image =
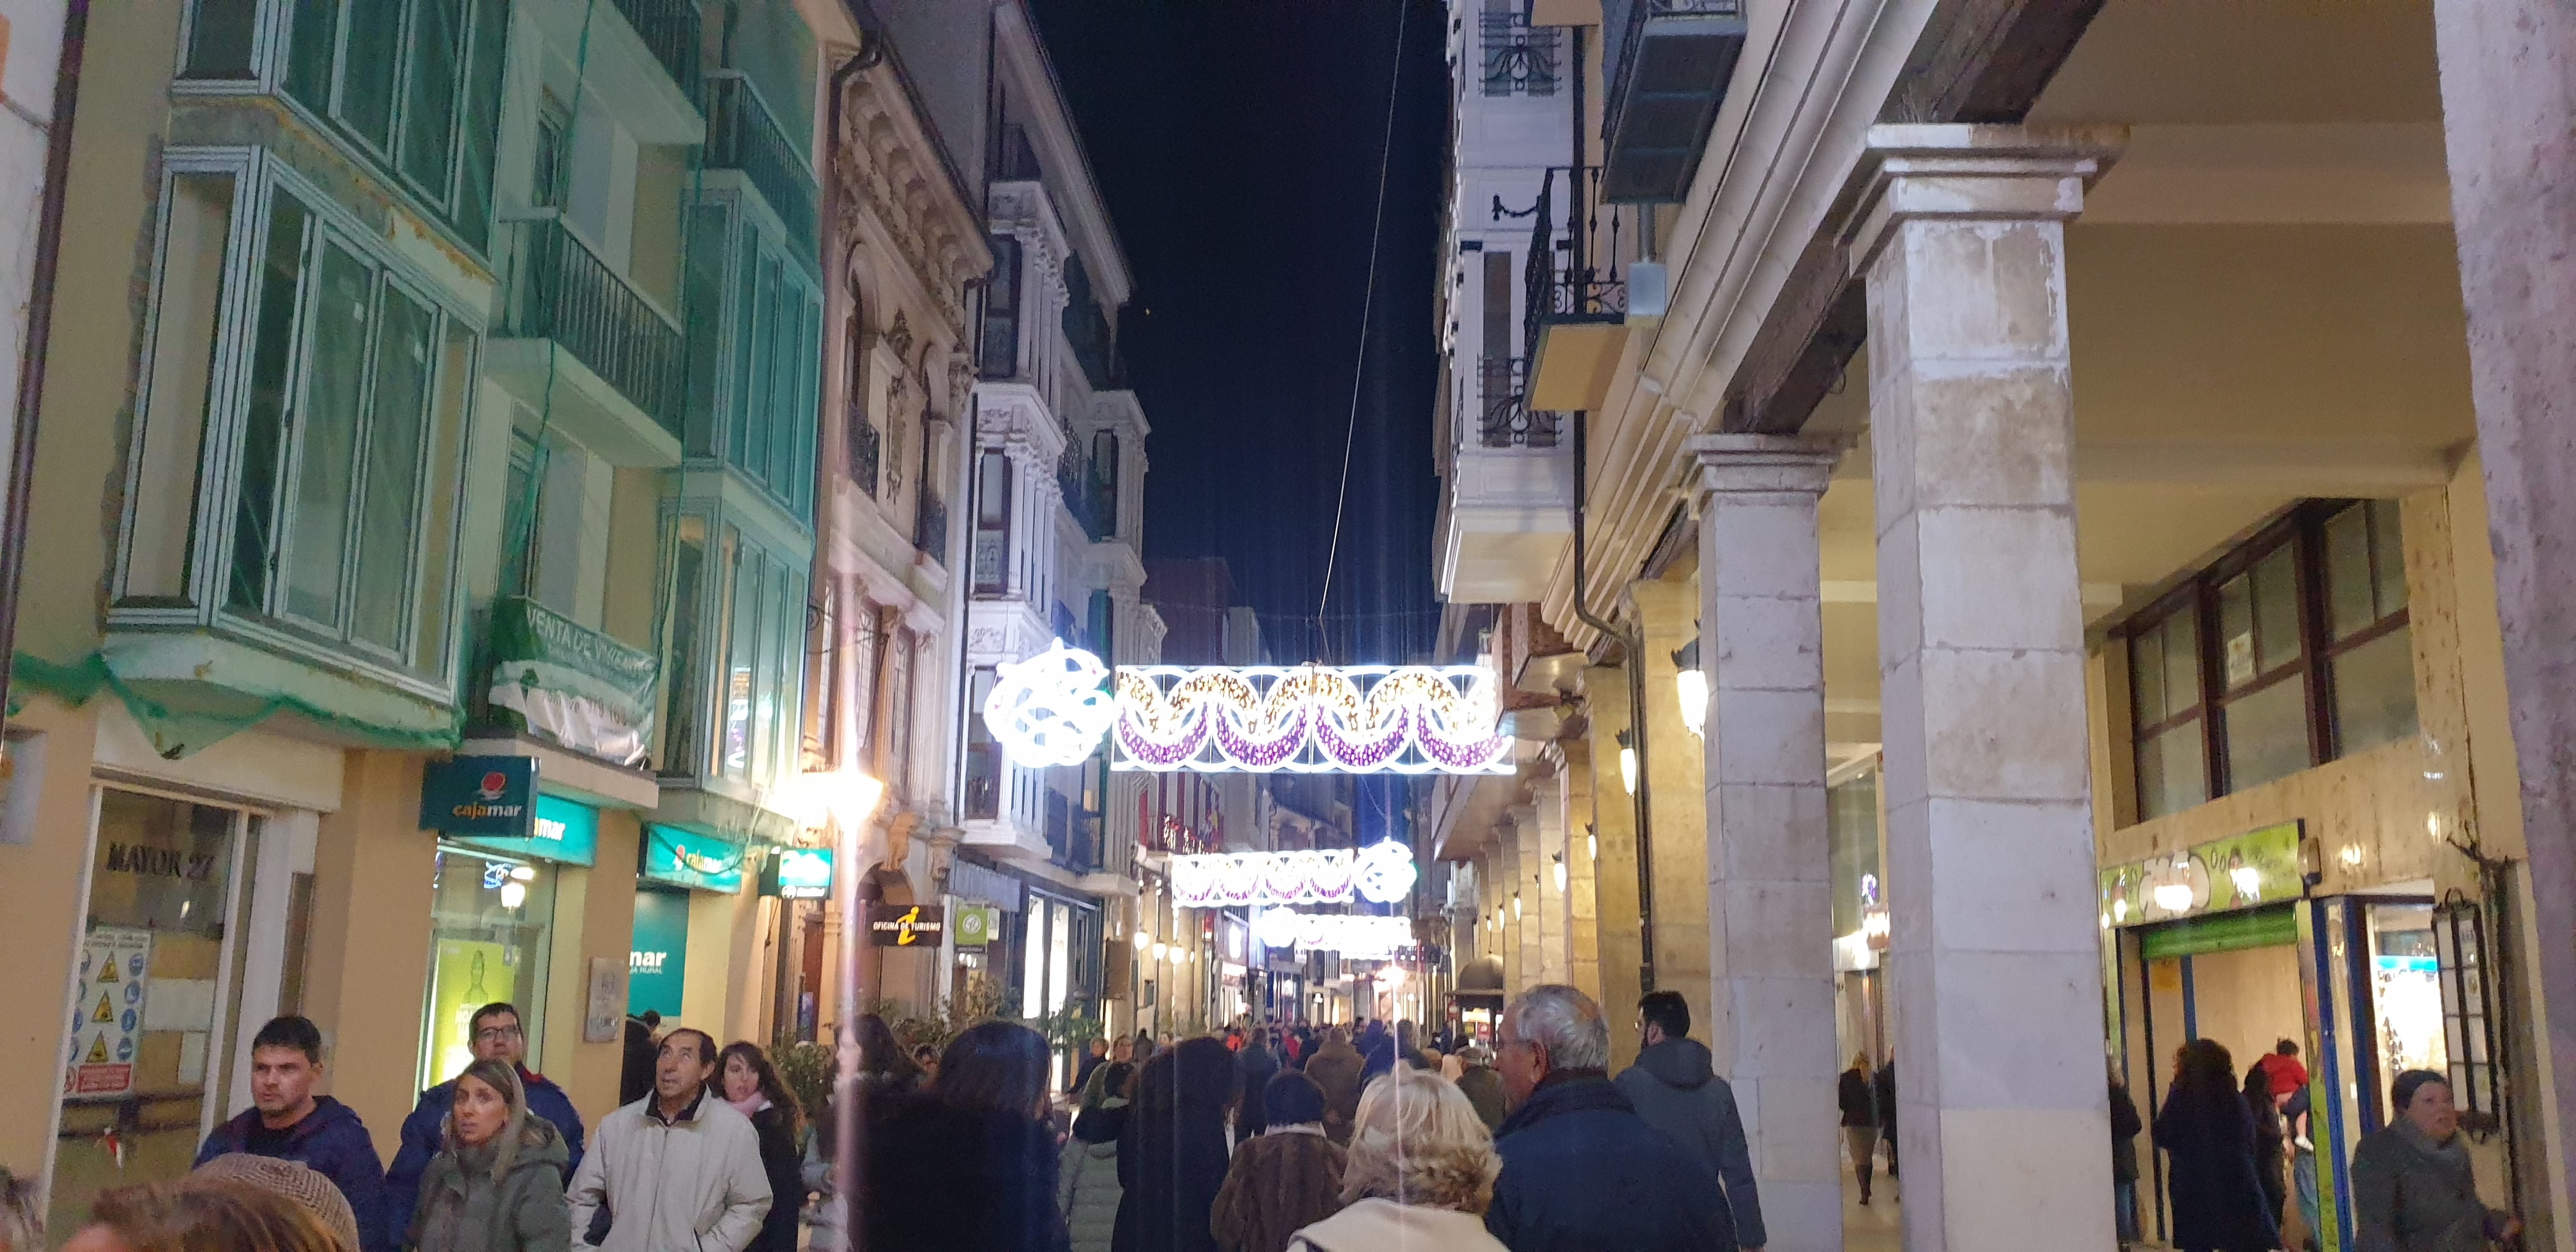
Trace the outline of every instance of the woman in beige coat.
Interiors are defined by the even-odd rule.
[[[1401,1248],[1408,1252],[1507,1252],[1482,1221],[1501,1167],[1489,1133],[1463,1094],[1448,1081],[1400,1062],[1393,1071],[1370,1083],[1359,1101],[1342,1192],[1348,1206],[1332,1217],[1298,1230],[1288,1243],[1288,1252],[1367,1252],[1372,1249]]]

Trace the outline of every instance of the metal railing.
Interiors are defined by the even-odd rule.
[[[1632,207],[1600,202],[1601,166],[1577,167],[1552,167],[1546,172],[1533,212],[1532,240],[1524,261],[1525,307],[1525,355],[1536,357],[1541,328],[1551,320],[1606,320],[1623,316],[1627,307],[1626,268],[1636,257],[1639,241]]]
[[[702,82],[701,59],[703,46],[702,17],[697,0],[613,0],[615,8],[627,21],[684,94],[693,102],[699,99]]]
[[[1485,357],[1480,362],[1480,406],[1478,446],[1488,449],[1524,448],[1554,448],[1557,443],[1561,415],[1548,411],[1532,411],[1527,402],[1526,357]]]
[[[883,437],[868,416],[860,399],[853,395],[849,405],[847,425],[849,476],[871,498],[878,498],[881,478],[880,465]]]
[[[1106,479],[1094,471],[1087,458],[1069,447],[1060,459],[1057,472],[1058,485],[1067,510],[1093,541],[1105,540],[1116,529],[1115,502]]]
[[[810,243],[814,236],[818,190],[813,170],[747,79],[740,71],[721,70],[707,76],[709,112],[705,163],[708,167],[741,170],[796,239]]]
[[[947,507],[938,497],[925,491],[918,497],[916,510],[915,545],[918,551],[944,564],[947,560],[947,551],[949,520]]]
[[[1553,96],[1557,89],[1563,30],[1550,26],[1533,26],[1527,14],[1515,12],[1486,12],[1480,15],[1482,64],[1481,91],[1486,97],[1531,96]]]
[[[513,284],[500,333],[505,337],[549,339],[586,365],[675,437],[680,434],[685,343],[680,327],[603,260],[552,210],[508,223],[516,253]]]
[[[1668,18],[1742,17],[1745,0],[1603,0],[1604,65],[1607,70],[1603,134],[1615,133],[1626,94],[1624,89],[1650,20]]]

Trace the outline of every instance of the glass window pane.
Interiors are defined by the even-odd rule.
[[[309,334],[309,371],[297,432],[298,463],[293,528],[289,546],[287,608],[291,613],[324,624],[338,623],[343,559],[346,554],[369,329],[373,275],[361,260],[335,241],[326,241],[320,262],[313,331]]]
[[[261,269],[257,334],[253,345],[250,390],[242,443],[242,466],[236,495],[232,562],[226,603],[242,611],[266,612],[277,546],[276,523],[283,438],[306,253],[309,212],[282,191],[275,194]]]
[[[2333,668],[2336,738],[2340,752],[2348,756],[2416,734],[2417,722],[2410,628],[2400,627],[2334,658]]]
[[[449,1081],[471,1061],[471,1016],[477,1008],[504,1000],[519,1008],[526,1045],[532,1057],[542,1053],[542,1031],[558,872],[552,865],[489,855],[441,843],[433,865],[432,966],[428,982],[420,1083],[425,1086]]]
[[[2407,604],[2400,504],[2392,500],[2377,500],[2369,503],[2377,582],[2376,602],[2379,616],[2386,617],[2404,608]]]
[[[459,129],[458,178],[452,221],[468,242],[480,248],[488,244],[498,118],[509,27],[509,0],[474,0],[470,58],[464,79],[463,118]]]
[[[284,88],[288,93],[316,113],[328,113],[342,0],[295,0]]]
[[[450,163],[454,141],[465,0],[416,0],[414,24],[409,46],[410,59],[408,93],[402,125],[401,170],[425,190],[433,203],[444,205],[448,198]]]
[[[258,0],[198,0],[190,20],[189,41],[182,77],[204,79],[242,79],[254,77],[251,61],[253,39],[257,18]]]
[[[422,472],[427,511],[420,528],[422,555],[412,665],[421,672],[442,678],[447,672],[451,641],[449,635],[456,543],[460,521],[460,485],[463,448],[475,386],[476,340],[472,331],[450,319],[439,363],[439,384],[427,443],[428,457]]]
[[[666,661],[667,729],[662,758],[664,772],[696,776],[702,768],[698,739],[704,702],[703,663],[701,652],[701,610],[705,589],[701,579],[706,563],[706,521],[701,517],[681,516],[675,526],[668,657]]]
[[[189,592],[200,469],[236,177],[227,173],[181,173],[172,177],[155,314],[144,434],[137,474],[124,595],[131,598],[183,599]]]
[[[433,310],[390,284],[385,289],[382,327],[375,353],[375,382],[366,447],[366,473],[358,545],[354,633],[361,639],[409,656],[403,626],[412,583],[426,430],[437,322]]]
[[[2141,820],[2181,811],[2203,803],[2209,798],[2202,721],[2196,718],[2139,743],[2137,795]]]
[[[684,443],[690,457],[712,457],[722,454],[716,427],[721,414],[717,399],[724,384],[723,355],[724,333],[741,315],[728,316],[725,309],[725,274],[729,240],[728,219],[720,206],[698,209],[694,221],[692,242],[685,257],[688,285],[685,297],[690,327],[687,343],[688,397],[683,416]]]
[[[2168,710],[2164,687],[2163,637],[2160,630],[2150,630],[2131,640],[2131,660],[2133,691],[2137,725],[2152,725],[2167,716]]]
[[[2229,791],[2237,793],[2309,768],[2311,764],[2304,682],[2294,677],[2278,681],[2229,704],[2224,710],[2227,750]]]
[[[2329,519],[2325,526],[2327,579],[2331,635],[2338,640],[2367,627],[2378,618],[2373,602],[2373,586],[2370,555],[2369,510],[2367,504],[2351,506]]]
[[[381,151],[391,152],[396,76],[392,69],[399,64],[404,4],[383,0],[349,4],[347,44],[338,117]]]
[[[753,673],[758,663],[761,613],[761,560],[758,552],[743,548],[737,532],[727,529],[727,547],[734,552],[728,671],[725,690],[725,724],[723,744],[723,774],[738,778],[746,776],[750,765],[753,683]]]
[[[2197,632],[2197,605],[2187,607],[2168,618],[2161,628],[2165,669],[2164,684],[2169,716],[2201,704],[2201,662]]]
[[[2251,682],[2258,673],[2255,651],[2253,593],[2251,575],[2239,575],[2222,584],[2219,591],[2219,610],[2223,651],[2221,659],[2224,687],[2231,691]]]
[[[2298,660],[2303,648],[2298,622],[2298,587],[2295,544],[2282,544],[2258,562],[2253,570],[2258,658],[2261,671],[2267,673]]]

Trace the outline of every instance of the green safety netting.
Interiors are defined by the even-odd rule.
[[[30,694],[43,694],[78,709],[104,690],[113,693],[140,726],[156,752],[166,759],[181,759],[279,714],[291,714],[367,747],[415,751],[452,750],[460,743],[464,717],[460,709],[447,712],[443,726],[400,726],[351,717],[288,694],[239,690],[210,683],[155,679],[129,680],[115,673],[102,653],[93,652],[68,665],[21,652],[12,655],[9,713],[19,713]]]

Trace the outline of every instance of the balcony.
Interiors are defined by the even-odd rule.
[[[1525,357],[1488,357],[1479,361],[1480,405],[1476,446],[1483,449],[1554,448],[1558,441],[1560,413],[1532,409],[1527,401]]]
[[[688,99],[699,99],[701,81],[702,20],[698,0],[613,0],[615,7]]]
[[[871,498],[879,497],[881,477],[882,436],[864,410],[864,406],[857,397],[852,397],[846,425],[848,436],[848,474],[856,485]]]
[[[1563,31],[1555,26],[1534,26],[1529,16],[1521,12],[1487,12],[1480,14],[1481,92],[1486,97],[1551,97],[1558,91]]]
[[[685,341],[677,321],[590,248],[552,209],[505,224],[505,246],[515,253],[511,285],[494,344],[493,368],[503,381],[537,404],[551,406],[557,421],[614,464],[641,466],[676,464],[682,427]]]
[[[1059,460],[1057,475],[1059,489],[1067,510],[1090,539],[1096,542],[1107,540],[1114,532],[1116,525],[1115,500],[1109,484],[1103,476],[1093,471],[1087,459],[1069,447]]]
[[[818,189],[812,168],[744,75],[737,71],[718,71],[707,78],[709,110],[705,163],[708,168],[739,170],[763,197],[794,239],[809,246],[815,239]]]
[[[653,737],[660,666],[656,657],[582,625],[525,597],[502,597],[492,603],[487,634],[488,683],[478,683],[482,715],[491,725],[527,734],[607,763],[631,769],[644,766]]]
[[[938,497],[925,491],[917,499],[914,539],[917,550],[934,561],[944,564],[948,561],[947,553],[949,520],[946,506]]]
[[[1608,71],[1603,127],[1607,139],[1605,200],[1621,203],[1676,203],[1685,199],[1748,35],[1743,0],[1605,0],[1603,7],[1604,64]]]
[[[1524,339],[1528,368],[1527,403],[1533,409],[1562,412],[1594,410],[1601,405],[1625,342],[1630,297],[1629,278],[1641,243],[1634,210],[1603,202],[1604,177],[1602,167],[1555,167],[1548,170],[1532,212],[1533,235],[1524,260]]]

